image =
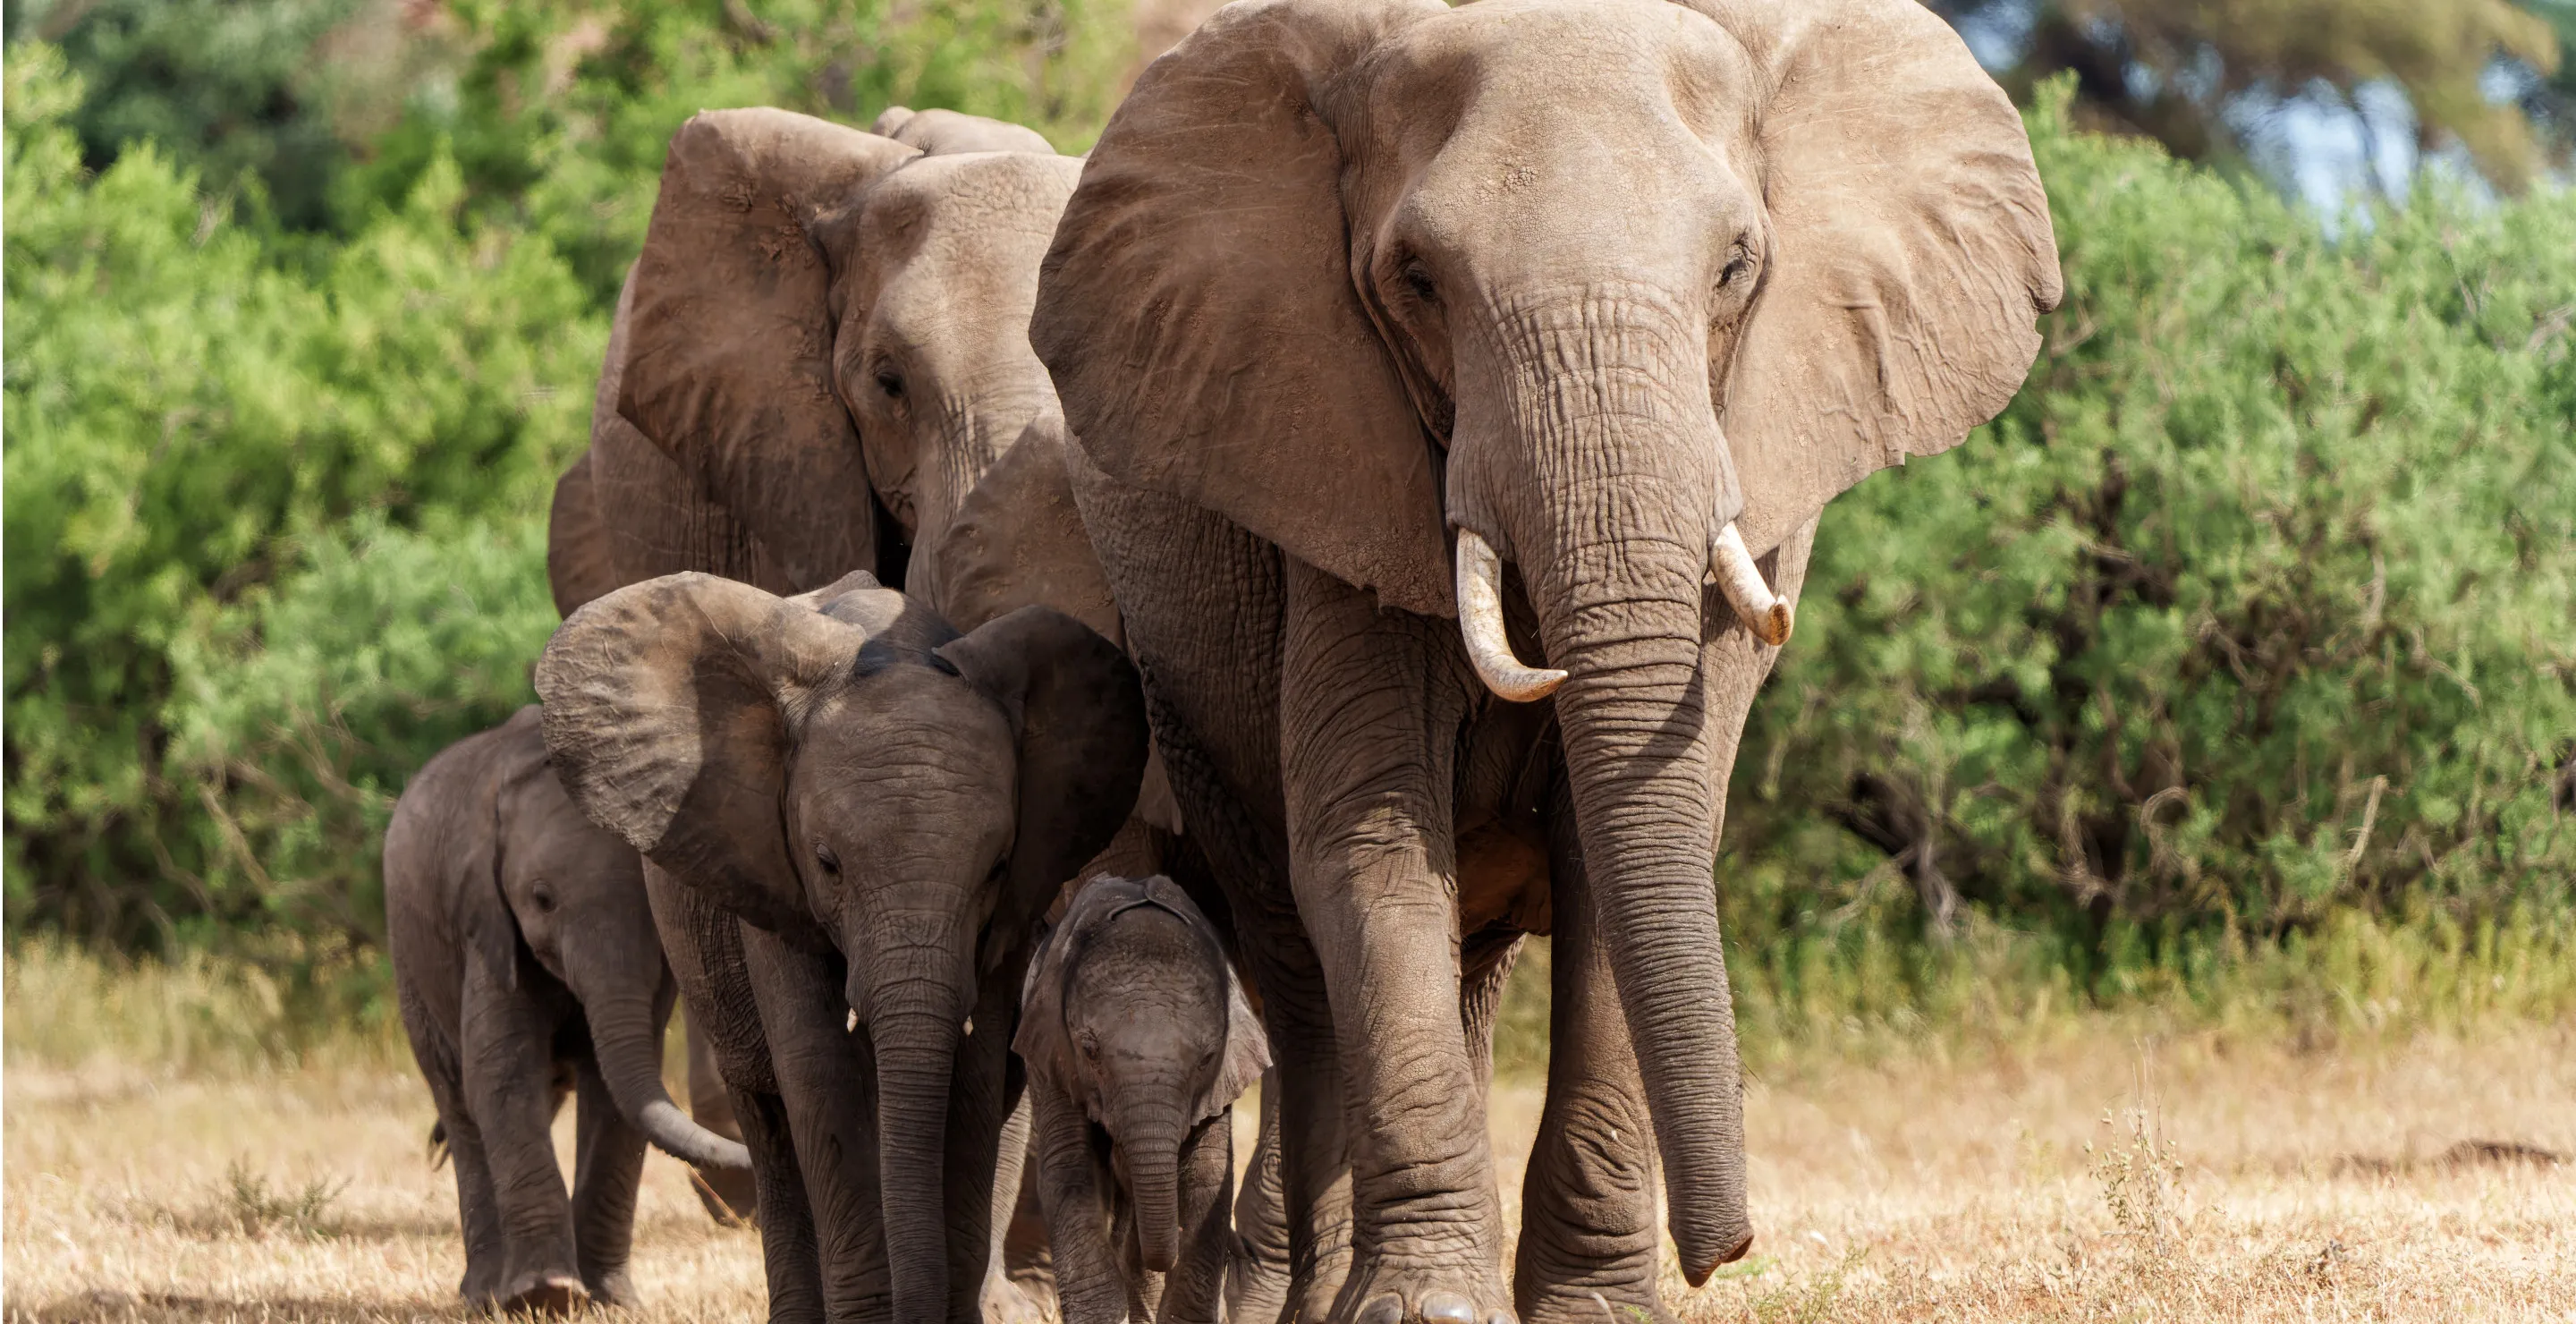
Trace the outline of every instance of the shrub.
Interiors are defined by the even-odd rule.
[[[1819,534],[1794,641],[1756,711],[1737,770],[1722,877],[1739,940],[1759,949],[1840,909],[1948,930],[1964,907],[2055,938],[2080,976],[2146,961],[2189,930],[2269,939],[2316,928],[2345,907],[2388,916],[2422,904],[2464,920],[2534,901],[2563,912],[2576,874],[2576,275],[2576,192],[2485,203],[2433,185],[2337,239],[2282,202],[2128,142],[2069,132],[2062,86],[2030,116],[2069,291],[2023,393],[1957,452],[1873,477],[1829,508]]]

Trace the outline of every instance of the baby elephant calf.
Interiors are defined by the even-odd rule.
[[[1085,884],[1031,962],[1014,1046],[1027,1063],[1042,1198],[1065,1324],[1160,1320],[1170,1324],[1216,1324],[1230,1245],[1232,1101],[1269,1066],[1267,1040],[1209,921],[1170,878],[1098,877]]]
[[[567,1310],[590,1301],[629,1303],[627,1264],[645,1142],[696,1165],[747,1170],[744,1146],[696,1127],[675,1107],[661,1084],[661,1043],[677,989],[657,940],[636,851],[582,817],[549,767],[535,705],[494,729],[466,738],[438,754],[414,777],[397,804],[383,847],[387,924],[401,1015],[437,1109],[438,1130],[453,1156],[466,1254],[462,1291],[470,1301],[507,1310]],[[567,1200],[549,1129],[566,1093],[578,1097],[575,1189]]]

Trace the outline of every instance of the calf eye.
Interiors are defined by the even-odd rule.
[[[1084,1030],[1077,1034],[1077,1045],[1083,1057],[1087,1060],[1094,1061],[1098,1059],[1100,1050],[1097,1038],[1090,1030]]]
[[[556,909],[557,901],[551,890],[540,886],[532,894],[532,903],[537,911],[550,914]]]
[[[813,849],[819,865],[827,875],[837,877],[841,868],[836,854],[828,845],[817,843]]]
[[[901,375],[889,367],[881,367],[875,373],[874,380],[881,392],[889,399],[900,400],[905,396],[905,384]]]

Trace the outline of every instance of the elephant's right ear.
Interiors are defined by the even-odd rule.
[[[536,668],[546,744],[569,794],[591,819],[619,835],[682,881],[761,928],[792,934],[812,923],[784,827],[785,780],[794,732],[828,684],[848,673],[866,632],[801,605],[734,581],[689,572],[621,588],[583,607],[557,631]]]
[[[1340,75],[1396,30],[1446,9],[1435,0],[1247,0],[1227,7],[1148,68],[1108,123],[1058,226],[1043,268],[1030,341],[1051,371],[1071,430],[1099,469],[1119,480],[1196,502],[1394,606],[1443,616],[1455,614],[1432,446],[1405,385],[1353,283],[1338,140],[1319,112]]]
[[[764,108],[701,112],[673,137],[643,249],[635,265],[618,412],[759,538],[796,588],[820,585],[875,558],[874,502],[856,434],[833,383],[832,272],[809,227],[852,203],[868,186],[918,153],[908,146],[811,117]]]

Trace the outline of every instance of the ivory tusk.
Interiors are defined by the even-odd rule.
[[[1457,534],[1456,587],[1460,624],[1469,656],[1480,679],[1498,696],[1512,702],[1532,702],[1553,693],[1569,675],[1565,670],[1527,668],[1515,657],[1506,636],[1501,597],[1501,565],[1496,552],[1475,532],[1461,527]]]
[[[1775,595],[1763,579],[1734,522],[1730,521],[1719,531],[1712,550],[1711,561],[1712,575],[1734,611],[1760,641],[1776,647],[1786,643],[1794,624],[1791,606]]]

